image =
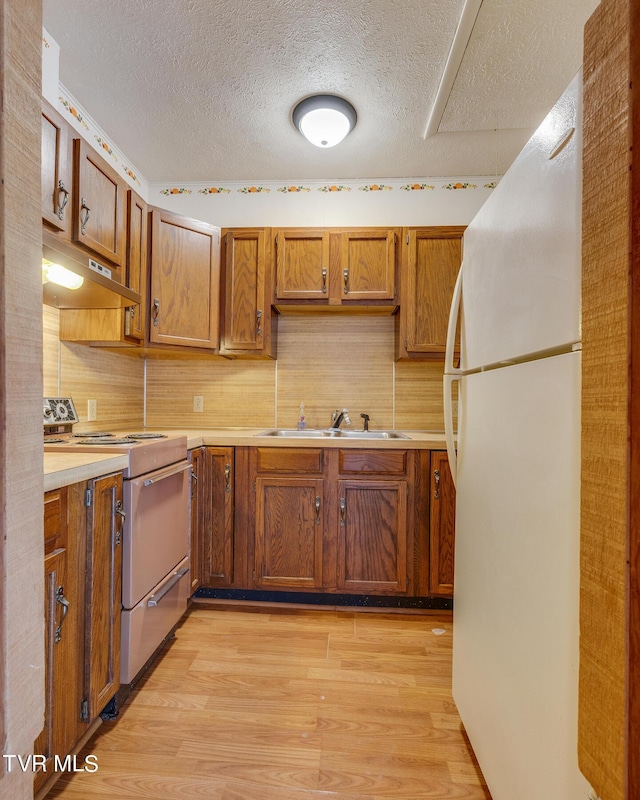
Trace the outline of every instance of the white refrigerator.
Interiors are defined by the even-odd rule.
[[[464,233],[462,265],[452,306],[445,371],[445,410],[449,457],[457,488],[453,652],[453,694],[464,725],[494,800],[585,800],[590,790],[577,765],[580,438],[581,238],[581,77],[579,73],[523,150]],[[452,387],[458,385],[457,451],[454,445]],[[460,364],[454,367],[453,349],[457,319],[460,327]]]

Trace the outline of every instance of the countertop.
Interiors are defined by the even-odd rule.
[[[183,429],[153,427],[145,430],[187,436],[188,450],[202,445],[223,446],[300,447],[359,449],[418,449],[441,450],[446,449],[445,434],[440,431],[402,431],[409,439],[349,439],[337,437],[318,438],[298,436],[290,438],[275,436],[260,436],[267,428],[229,428]],[[127,456],[120,454],[74,453],[44,453],[44,490],[48,491],[124,469],[127,464]]]

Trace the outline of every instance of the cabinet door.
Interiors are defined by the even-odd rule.
[[[95,253],[98,259],[106,259],[124,270],[126,255],[126,202],[127,186],[117,173],[83,139],[74,139],[74,188],[73,203],[74,213],[73,234],[74,240]]]
[[[82,579],[84,575],[85,535],[84,522],[84,484],[77,484],[46,493],[44,499],[44,580],[45,695],[44,728],[34,743],[34,753],[46,755],[49,760],[56,754],[63,756],[70,752],[82,734],[84,729],[80,721],[84,656],[84,613]],[[34,787],[37,792],[51,774],[52,768],[48,760],[46,770],[40,770],[35,776]]]
[[[212,349],[217,348],[219,341],[218,327],[219,279],[219,228],[158,209],[152,209],[152,236],[150,274],[151,323],[149,327],[151,343]]]
[[[43,101],[41,153],[42,207],[43,221],[56,231],[65,234],[65,238],[71,237],[72,150],[72,131],[64,119],[47,103]]]
[[[267,252],[268,238],[264,228],[254,230],[232,231],[227,232],[224,238],[225,251],[224,278],[225,293],[224,302],[224,327],[222,352],[247,352],[258,354],[262,352],[270,340],[271,301],[267,294],[267,285],[266,278],[268,270]]]
[[[341,302],[372,300],[393,300],[395,295],[396,235],[395,231],[365,230],[346,231],[340,234],[340,270]]]
[[[205,461],[205,448],[196,448],[189,451],[188,457],[192,467],[191,476],[191,486],[189,512],[190,524],[189,554],[190,558],[190,571],[191,583],[190,594],[194,593],[200,584],[202,572],[202,556],[203,552],[206,520],[205,516],[207,492]]]
[[[88,510],[87,560],[86,581],[85,686],[88,720],[94,720],[118,690],[120,671],[120,631],[122,584],[122,516],[118,512],[122,507],[122,476],[118,474],[90,481],[89,486],[92,492],[92,503]]]
[[[403,268],[400,305],[405,324],[403,345],[408,353],[427,354],[444,354],[449,314],[454,286],[461,263],[462,229],[446,229],[431,228],[406,231],[406,261]]]
[[[429,548],[429,594],[453,596],[455,527],[455,490],[446,452],[432,451],[431,457],[430,539]]]
[[[126,285],[142,297],[142,305],[129,307],[124,310],[124,336],[143,342],[145,337],[148,252],[148,206],[132,189],[127,191],[127,233],[126,256]]]
[[[207,462],[208,510],[204,541],[204,579],[208,586],[217,587],[232,586],[234,581],[234,507],[235,502],[234,479],[234,448],[206,447]]]
[[[322,560],[324,532],[324,479],[289,477],[258,477],[256,483],[255,582],[258,587],[301,588],[314,589],[322,586]]]
[[[339,480],[338,485],[338,546],[337,585],[339,590],[357,593],[404,593],[407,589],[407,481],[353,480]]]
[[[330,233],[321,229],[278,230],[276,234],[277,260],[276,273],[276,298],[284,300],[294,299],[327,300],[329,295],[329,261]]]

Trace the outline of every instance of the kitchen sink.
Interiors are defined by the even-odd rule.
[[[291,429],[272,429],[261,432],[256,436],[267,436],[293,438],[337,438],[360,439],[370,440],[375,439],[408,439],[411,438],[402,433],[394,431],[352,431],[340,429],[336,430],[332,429],[307,429],[303,430]]]

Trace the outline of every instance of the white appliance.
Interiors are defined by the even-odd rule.
[[[579,73],[523,150],[465,232],[462,265],[452,305],[445,370],[445,410],[449,458],[457,486],[454,613],[453,696],[494,800],[585,800],[590,788],[577,767],[579,592],[581,193],[581,119],[582,81]],[[457,455],[454,447],[451,390],[458,383]],[[461,317],[460,368],[452,366],[457,316]]]

